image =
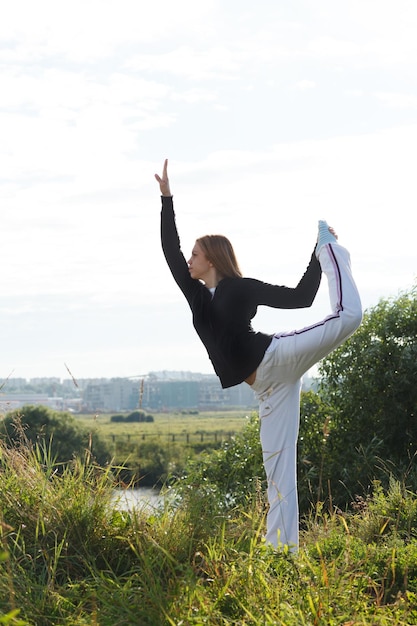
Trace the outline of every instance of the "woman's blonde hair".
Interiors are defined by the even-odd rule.
[[[238,264],[234,250],[229,239],[222,235],[206,235],[197,239],[197,243],[199,244],[208,260],[212,263],[215,268],[223,278],[230,277],[242,277],[242,274]]]

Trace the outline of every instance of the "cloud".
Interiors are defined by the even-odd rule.
[[[375,93],[375,97],[379,100],[385,105],[390,108],[397,109],[417,109],[417,95],[413,94],[400,93],[388,92],[379,92]]]
[[[316,87],[316,82],[311,80],[305,79],[296,82],[293,88],[302,91],[313,89]]]
[[[127,64],[130,69],[136,71],[158,72],[186,78],[192,80],[202,81],[211,79],[220,80],[235,80],[244,60],[228,46],[215,46],[203,51],[199,50],[197,46],[193,47],[182,45],[163,54],[142,54],[133,56]]]
[[[74,0],[70,3],[58,3],[53,0],[40,0],[35,3],[28,0],[15,0],[3,15],[0,27],[0,37],[8,43],[9,49],[16,51],[16,60],[29,62],[34,59],[61,57],[68,62],[86,62],[91,65],[98,60],[116,56],[120,45],[127,46],[138,42],[149,43],[167,33],[173,34],[184,27],[184,16],[187,16],[187,22],[197,27],[211,11],[214,3],[207,0],[201,3],[196,3],[191,0],[177,0],[176,4],[165,0],[161,0],[157,7],[132,0]]]

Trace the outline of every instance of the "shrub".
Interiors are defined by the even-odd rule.
[[[56,463],[66,463],[76,456],[84,456],[86,449],[100,465],[104,465],[110,461],[110,454],[106,445],[97,434],[82,428],[69,413],[54,411],[46,406],[34,406],[28,405],[8,413],[0,426],[0,433],[7,444],[15,447],[27,442],[38,444],[43,448],[48,449],[49,453]]]
[[[125,421],[125,416],[121,414],[116,414],[118,415],[113,415],[110,417],[110,421],[114,423],[121,423]]]
[[[183,496],[190,491],[197,491],[203,499],[210,498],[214,507],[213,497],[217,502],[216,507],[221,510],[233,507],[239,504],[246,503],[250,494],[258,496],[260,483],[265,488],[265,482],[259,434],[259,420],[257,414],[252,414],[244,430],[229,441],[224,443],[220,449],[214,450],[209,453],[203,453],[196,458],[190,459],[186,466],[183,477],[175,484],[175,489]]]
[[[154,422],[154,416],[147,414],[143,411],[134,411],[127,415],[119,414],[111,416],[110,421],[116,423],[131,423]]]

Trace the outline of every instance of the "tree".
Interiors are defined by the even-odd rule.
[[[297,467],[298,479],[298,489],[300,513],[305,513],[310,509],[311,505],[323,500],[323,491],[327,485],[323,485],[324,469],[328,456],[328,442],[330,422],[333,408],[325,402],[318,393],[310,390],[301,393],[300,410],[300,425],[298,441]]]
[[[0,428],[0,434],[4,436],[7,442],[12,445],[18,445],[22,439],[26,439],[33,443],[37,443],[49,449],[52,459],[58,463],[66,463],[76,456],[84,455],[86,450],[90,450],[97,463],[104,465],[111,459],[106,446],[98,436],[85,429],[81,428],[69,413],[54,411],[48,407],[28,405],[7,414]]]
[[[412,486],[416,485],[417,418],[417,286],[407,293],[400,293],[396,299],[384,299],[366,313],[361,326],[349,340],[323,360],[320,366],[321,384],[319,393],[322,399],[332,407],[326,453],[325,479],[331,484],[333,495],[351,497],[367,488],[375,478],[387,484],[390,474],[399,474]]]
[[[127,415],[125,419],[126,422],[144,422],[145,420],[145,412],[141,410],[135,410]]]
[[[154,416],[147,414],[143,411],[136,410],[128,414],[129,415],[118,414],[111,416],[110,421],[116,423],[150,422],[154,422]]]
[[[115,414],[117,415],[113,415],[110,417],[110,421],[114,423],[121,423],[125,421],[125,416],[121,414]]]

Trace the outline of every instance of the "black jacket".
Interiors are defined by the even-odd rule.
[[[295,288],[273,285],[249,278],[224,278],[218,283],[213,298],[211,293],[201,281],[191,278],[187,263],[181,250],[175,219],[172,197],[162,197],[161,226],[161,238],[163,251],[172,275],[189,303],[193,316],[193,324],[208,353],[210,359],[224,389],[241,383],[257,369],[273,336],[254,331],[251,322],[257,311],[257,305],[286,309],[310,307],[319,288],[321,277],[321,267],[313,251],[307,270]]]

